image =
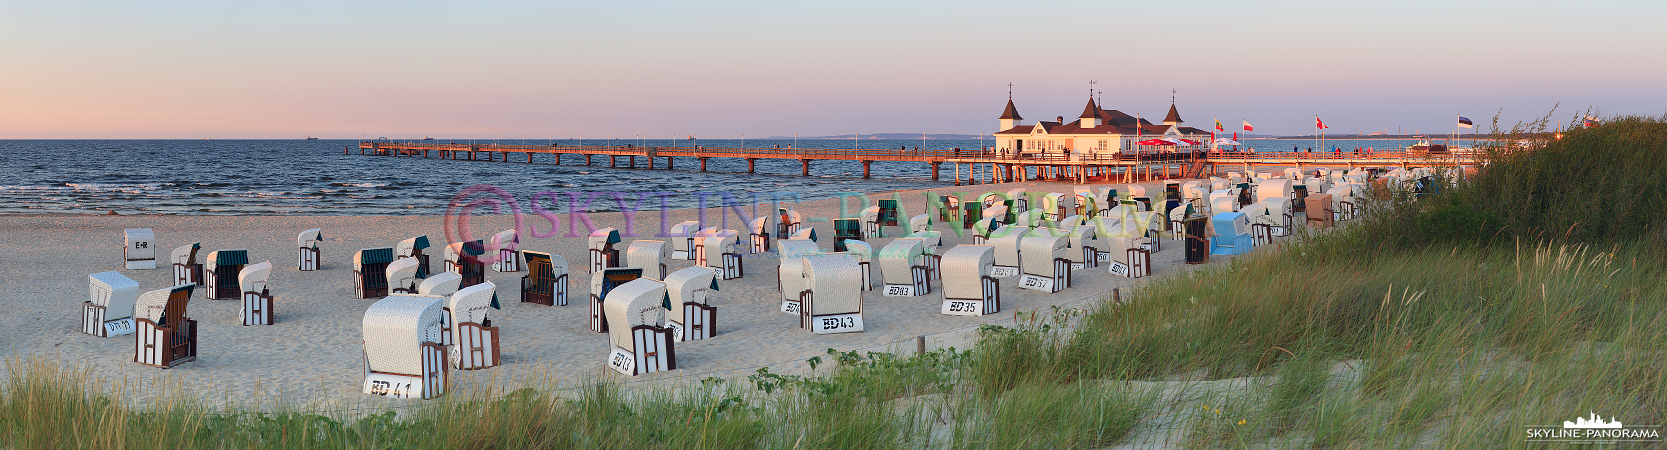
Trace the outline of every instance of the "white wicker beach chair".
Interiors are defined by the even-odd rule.
[[[457,292],[461,287],[461,276],[453,272],[443,272],[423,280],[418,286],[416,294],[421,295],[431,295],[435,296],[448,297]]]
[[[693,236],[700,230],[700,223],[696,221],[685,221],[671,227],[668,231],[668,239],[672,244],[672,259],[677,260],[694,260],[693,246],[694,242]]]
[[[1221,190],[1215,190],[1209,193],[1209,201],[1210,211],[1215,214],[1238,211],[1238,197],[1228,190],[1223,189]]]
[[[1074,213],[1074,206],[1072,206],[1071,201],[1074,197],[1067,197],[1065,193],[1045,193],[1041,200],[1042,205],[1039,209],[1043,213],[1045,218],[1050,221],[1056,221],[1063,217]]]
[[[1326,192],[1330,187],[1330,183],[1324,179],[1320,178],[1308,178],[1303,181],[1303,185],[1305,185],[1309,194],[1320,194]]]
[[[1097,268],[1102,257],[1104,245],[1099,236],[1097,227],[1090,225],[1078,225],[1069,228],[1068,243],[1071,249],[1070,255],[1071,269]]]
[[[752,253],[763,253],[770,250],[770,233],[769,220],[771,216],[766,215],[764,216],[755,218],[750,222],[748,227],[750,244]]]
[[[1272,198],[1278,198],[1291,199],[1294,195],[1294,191],[1292,188],[1292,181],[1287,179],[1270,179],[1260,183],[1256,192],[1256,199],[1260,201]]]
[[[430,274],[430,257],[423,251],[431,246],[427,235],[421,235],[399,241],[395,247],[396,252],[395,258],[414,258],[418,260],[418,278],[428,278]]]
[[[443,297],[406,294],[394,294],[375,302],[366,310],[362,325],[365,361],[362,391],[367,394],[398,398],[437,398],[446,392],[448,368],[446,350],[442,342]]]
[[[813,242],[806,240],[789,239],[778,241],[778,274],[777,278],[778,290],[782,300],[780,311],[787,314],[800,315],[802,310],[800,295],[804,290],[804,279],[802,271],[803,267],[798,260],[804,257],[821,253],[820,248]]]
[[[236,276],[248,262],[248,253],[246,249],[225,249],[211,252],[206,257],[204,274],[207,281],[205,296],[210,299],[236,299],[241,297],[242,291],[237,284]]]
[[[987,244],[993,246],[995,254],[994,266],[989,274],[997,279],[1020,275],[1021,266],[1019,242],[1030,229],[1013,225],[999,227],[990,233],[990,237],[986,240]]]
[[[166,369],[185,362],[193,361],[197,355],[197,323],[188,316],[187,307],[192,291],[196,286],[191,284],[145,292],[137,298],[134,305],[134,362]]]
[[[625,251],[625,267],[635,267],[644,269],[644,277],[656,280],[663,280],[667,272],[665,261],[670,257],[671,247],[666,241],[652,240],[644,240],[638,239],[628,245]]]
[[[802,225],[802,217],[796,210],[786,209],[778,209],[776,224],[778,239],[785,239],[792,234],[797,232]]]
[[[845,240],[846,249],[845,253],[852,255],[859,265],[859,269],[862,276],[860,284],[862,291],[869,291],[874,289],[872,281],[872,268],[874,256],[874,250],[867,242],[858,240]]]
[[[672,273],[667,276],[665,283],[671,308],[667,316],[666,326],[672,331],[674,339],[679,341],[700,340],[711,338],[716,335],[717,307],[711,303],[716,298],[718,287],[715,275],[712,271],[697,267],[689,267]]]
[[[172,251],[171,256],[172,265],[174,270],[174,285],[199,284],[204,281],[203,270],[203,265],[197,261],[197,253],[200,249],[200,243],[194,243],[178,247]]]
[[[800,259],[805,289],[799,297],[803,307],[800,317],[801,327],[807,328],[816,334],[859,332],[864,330],[862,311],[862,293],[855,285],[861,279],[855,259],[847,254],[810,255]]]
[[[1073,198],[1074,202],[1073,209],[1069,215],[1079,215],[1089,217],[1093,217],[1097,215],[1101,206],[1105,202],[1095,198],[1091,187],[1083,186],[1073,186]]]
[[[1054,293],[1070,287],[1072,278],[1070,252],[1065,230],[1034,229],[1020,240],[1022,264],[1022,275],[1018,286],[1022,288]]]
[[[1271,228],[1272,235],[1276,237],[1285,236],[1289,234],[1293,221],[1294,214],[1292,206],[1293,200],[1289,198],[1265,198],[1260,202],[1268,206],[1268,218],[1272,221]]]
[[[675,340],[670,329],[663,326],[666,316],[663,304],[668,297],[665,284],[651,279],[641,278],[622,284],[609,292],[604,303],[609,329],[610,353],[606,364],[610,368],[627,376],[672,370],[677,369],[674,346]]]
[[[242,306],[240,310],[239,318],[242,325],[271,325],[275,323],[274,298],[269,292],[268,283],[273,267],[269,260],[245,267],[238,275],[239,284],[242,291]]]
[[[496,287],[493,283],[486,282],[458,290],[447,298],[445,312],[447,333],[452,337],[446,344],[451,346],[450,357],[453,367],[463,370],[472,370],[488,368],[501,364],[499,327],[495,327],[488,316],[490,310],[501,309],[497,298]]]
[[[1345,185],[1335,185],[1325,193],[1331,195],[1333,203],[1333,215],[1334,221],[1346,221],[1355,219],[1356,206],[1355,199],[1353,195],[1354,190],[1351,185],[1343,184]]]
[[[519,240],[518,233],[513,229],[506,229],[494,235],[491,240],[491,247],[497,249],[497,255],[494,259],[494,269],[499,272],[518,272],[522,270],[523,261],[518,250]]]
[[[1010,189],[1006,194],[1006,200],[1010,200],[1013,202],[1009,207],[1010,210],[1017,211],[1025,211],[1031,208],[1027,199],[1025,189],[1021,188]]]
[[[322,235],[320,229],[315,228],[306,230],[299,233],[297,237],[298,253],[298,266],[300,271],[312,271],[319,270],[321,263],[321,251],[320,247],[322,240]]]
[[[1273,216],[1268,204],[1263,202],[1257,202],[1242,208],[1240,212],[1245,214],[1253,237],[1253,245],[1258,246],[1271,244],[1274,237],[1273,227],[1279,223],[1279,218]]]
[[[880,221],[880,208],[876,206],[864,208],[859,214],[861,221],[863,233],[862,237],[866,240],[875,239],[883,237],[884,226]]]
[[[156,269],[155,235],[151,228],[140,228],[138,229],[124,229],[124,236],[125,243],[124,250],[125,268],[129,270],[141,270]]]
[[[354,291],[356,298],[376,298],[388,296],[390,287],[387,269],[392,262],[394,252],[392,248],[359,249],[354,255],[352,259]],[[414,266],[411,271],[414,277]]]
[[[613,228],[602,228],[589,233],[587,240],[589,251],[589,271],[594,273],[607,268],[618,267],[622,263],[619,252],[614,246],[621,241],[619,231]]]
[[[643,272],[642,268],[625,267],[604,269],[603,271],[594,273],[591,277],[589,302],[590,308],[590,319],[589,324],[592,331],[601,333],[605,333],[609,331],[604,302],[609,292],[619,286],[642,277]]]
[[[909,297],[929,294],[931,290],[928,273],[924,263],[925,253],[922,241],[918,239],[896,239],[881,249],[878,259],[884,285],[882,293],[886,296],[896,296]]]
[[[417,277],[420,267],[420,263],[416,258],[396,258],[392,263],[386,264],[385,273],[389,293],[415,294],[421,279]]]
[[[738,231],[725,229],[714,229],[706,235],[699,237],[695,244],[696,262],[697,266],[709,268],[724,280],[738,279],[744,276],[744,271],[742,255],[737,246]],[[805,228],[812,231],[812,240],[814,240],[813,228]]]
[[[461,277],[461,285],[465,287],[485,282],[485,244],[483,240],[475,240],[464,242],[457,242],[447,245],[444,252],[444,261],[447,271],[459,273]]]
[[[1285,178],[1294,181],[1301,181],[1303,178],[1303,173],[1300,169],[1292,168],[1283,169],[1283,178]]]
[[[945,280],[943,284],[944,298],[941,313],[947,315],[985,315],[1001,312],[1001,302],[999,290],[999,280],[989,275],[994,263],[994,247],[985,245],[959,245],[944,253],[942,260],[942,268]]]
[[[106,338],[134,333],[135,328],[133,319],[135,302],[140,294],[138,283],[119,272],[111,271],[89,274],[89,300],[83,302],[82,313],[81,332],[91,335]]]

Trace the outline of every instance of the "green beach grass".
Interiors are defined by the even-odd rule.
[[[1595,128],[1568,132],[1530,152],[1506,148],[1543,130],[1544,121],[1498,131],[1488,166],[1425,199],[1396,198],[1384,192],[1368,216],[1341,229],[1307,236],[1199,271],[1162,277],[1115,303],[1109,297],[1086,310],[1062,309],[1021,313],[1010,327],[986,327],[976,347],[908,357],[835,352],[807,361],[815,375],[794,377],[761,370],[744,378],[712,379],[678,390],[629,390],[608,382],[565,394],[526,388],[503,395],[465,390],[398,412],[351,418],[308,413],[260,413],[165,401],[141,411],[113,402],[122,392],[75,369],[39,359],[14,359],[0,393],[0,448],[382,448],[465,449],[559,448],[964,449],[1153,447],[1216,448],[1526,448],[1525,427],[1554,425],[1593,412],[1635,424],[1667,423],[1667,243],[1667,117],[1616,117]]]

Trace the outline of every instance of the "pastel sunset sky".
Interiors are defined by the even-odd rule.
[[[1474,119],[1482,131],[1500,108],[1505,123],[1539,117],[1561,101],[1556,120],[1596,107],[1605,115],[1667,113],[1666,1],[1323,1],[1021,2],[933,1],[335,2],[111,1],[0,3],[0,138],[258,138],[463,137],[718,138],[897,132],[990,133],[1013,83],[1017,108],[1029,121],[1080,114],[1093,78],[1107,108],[1161,118],[1175,89],[1183,118],[1201,129],[1218,117],[1232,129],[1245,118],[1266,134],[1311,133],[1315,114],[1339,133],[1381,129],[1449,133],[1457,113]]]

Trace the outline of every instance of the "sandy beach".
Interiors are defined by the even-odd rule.
[[[351,257],[358,248],[390,247],[400,240],[425,233],[436,245],[428,250],[434,271],[443,270],[444,216],[283,216],[0,216],[0,245],[8,249],[0,273],[8,282],[0,285],[0,327],[8,331],[0,344],[11,357],[35,356],[90,370],[93,375],[127,385],[125,397],[140,406],[172,394],[203,400],[211,404],[276,405],[402,404],[360,393],[362,364],[361,319],[373,299],[353,299]],[[1128,289],[1153,278],[1133,279],[1110,275],[1104,266],[1075,271],[1075,286],[1054,295],[1017,288],[1017,278],[1002,279],[1003,312],[979,317],[940,315],[941,282],[934,282],[934,293],[917,297],[885,297],[877,290],[864,293],[865,332],[819,336],[798,327],[796,317],[778,312],[775,254],[747,255],[744,278],[720,282],[718,335],[713,339],[676,344],[679,370],[635,377],[633,386],[744,375],[763,365],[780,374],[806,371],[804,360],[830,349],[913,352],[915,336],[926,335],[928,348],[969,347],[980,324],[1011,323],[1017,311],[1045,310],[1054,305],[1081,306],[1118,288]],[[80,303],[88,298],[87,274],[117,269],[140,284],[141,292],[171,286],[173,273],[166,264],[169,249],[201,241],[203,254],[218,249],[248,248],[251,263],[270,260],[275,268],[269,284],[275,300],[275,326],[240,326],[237,300],[207,300],[198,292],[189,304],[189,316],[199,322],[198,358],[168,371],[132,362],[133,337],[100,338],[80,333]],[[604,367],[606,335],[589,331],[585,302],[589,288],[585,237],[534,238],[523,232],[521,249],[561,254],[570,263],[570,305],[553,307],[518,302],[522,272],[502,273],[487,268],[487,281],[495,284],[504,309],[490,314],[501,331],[504,366],[478,371],[451,370],[452,385],[561,388],[599,379],[627,380]],[[151,228],[157,233],[158,270],[121,270],[122,229]],[[832,250],[833,224],[814,219],[840,217],[836,198],[787,204],[815,227],[823,249]],[[303,273],[296,268],[295,234],[308,228],[323,228],[323,268]],[[1072,192],[1066,183],[1022,182],[935,189],[937,193],[1004,191],[1020,186],[1030,192]],[[1180,241],[1166,241],[1154,257],[1155,277],[1187,270]],[[477,239],[515,225],[510,215],[474,215],[470,224]],[[623,240],[650,239],[663,227],[659,210],[637,212],[632,226],[640,236]],[[924,213],[924,191],[897,191],[907,215]],[[589,213],[595,226],[626,229],[621,213]],[[973,241],[970,235],[957,237],[943,225],[943,250]],[[698,218],[699,210],[667,211],[667,225]],[[870,194],[866,202],[846,198],[846,207],[853,212],[893,193]],[[544,233],[550,224],[530,214],[527,221]],[[693,261],[669,261],[668,271],[691,266]],[[1161,183],[1144,183],[1150,193],[1161,190]],[[708,221],[717,221],[718,209],[707,209]],[[876,251],[891,239],[871,240]],[[745,230],[732,216],[728,228]],[[1230,259],[1216,256],[1212,265]]]

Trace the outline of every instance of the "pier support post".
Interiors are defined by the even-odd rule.
[[[651,156],[647,157],[648,163],[648,169],[652,170],[653,168],[654,170],[655,162],[655,158]],[[634,156],[632,158],[634,161]]]
[[[931,177],[932,181],[937,181],[939,178],[939,163],[937,162],[930,163],[932,176]],[[957,183],[959,182],[959,178],[957,175]]]
[[[584,157],[585,161],[585,165],[588,166],[592,165],[592,155],[590,154],[585,154]]]
[[[554,165],[561,165],[561,160],[562,154],[560,153],[555,153],[553,154],[554,158]]]
[[[617,168],[617,159],[616,155],[609,155],[610,164],[609,168]]]
[[[809,176],[810,166],[810,161],[812,160],[806,159],[801,159],[802,171],[802,176]]]
[[[631,154],[628,158],[629,166],[631,168],[635,168],[635,160],[636,156]]]
[[[749,174],[755,173],[755,166],[756,158],[747,158],[747,168]]]
[[[666,170],[674,170],[674,157],[669,157],[668,155],[667,159]]]
[[[708,158],[703,157],[698,159],[701,172],[707,172],[707,162]]]
[[[862,179],[870,179],[871,177],[870,169],[873,161],[861,161],[863,168]]]

